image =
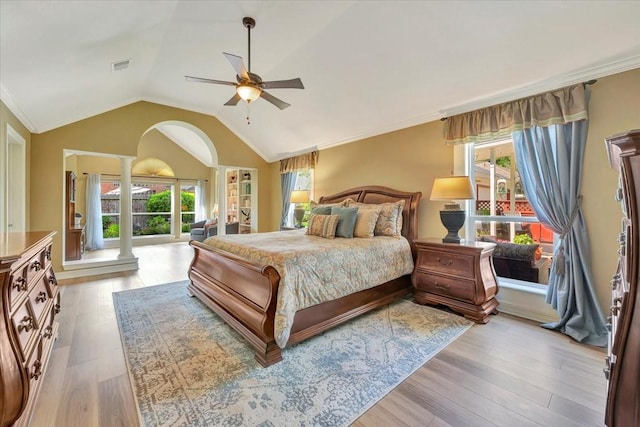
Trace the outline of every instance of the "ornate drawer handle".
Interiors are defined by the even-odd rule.
[[[614,306],[619,306],[622,301],[623,298],[621,297],[618,297],[614,298],[613,302]]]
[[[13,286],[14,287],[16,291],[23,291],[27,290],[27,283],[25,278],[21,276],[16,278],[14,283]]]
[[[615,196],[615,200],[619,202],[621,202],[623,199],[623,193],[622,188],[617,188],[616,191]]]
[[[36,360],[33,365],[33,372],[30,373],[30,378],[33,379],[38,380],[39,378],[42,374],[42,364],[40,360]]]
[[[54,310],[57,315],[60,311],[60,305],[59,303],[54,305]]]
[[[49,278],[48,279],[49,284],[57,284],[57,281],[54,273],[51,270]]]
[[[610,308],[610,313],[615,316],[617,316],[620,310],[620,306],[615,305]]]
[[[436,257],[437,261],[442,265],[446,266],[450,266],[452,264],[452,260],[451,259],[447,260],[442,260],[440,257]]]
[[[53,329],[51,325],[50,325],[46,327],[44,332],[43,335],[44,338],[51,338],[52,336],[52,329]]]
[[[626,242],[626,233],[620,233],[618,237],[618,243],[622,245],[624,245]]]
[[[35,261],[30,265],[30,269],[32,270],[39,271],[41,268],[41,263],[39,261]]]
[[[617,252],[618,252],[619,255],[624,256],[625,256],[626,252],[625,250],[626,246],[620,246]]]
[[[435,287],[442,290],[448,290],[450,287],[450,285],[446,284],[442,284],[435,282]]]
[[[49,261],[51,261],[51,250],[50,248],[46,250],[45,255],[46,259]]]
[[[27,315],[23,317],[23,318],[20,322],[17,329],[18,329],[18,333],[19,333],[24,330],[25,332],[29,332],[30,330],[34,328],[33,322],[33,318]]]
[[[35,299],[36,302],[42,303],[46,301],[47,297],[47,293],[43,291],[42,291],[40,292],[39,292]]]

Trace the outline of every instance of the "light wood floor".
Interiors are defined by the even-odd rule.
[[[476,325],[418,370],[360,418],[354,426],[501,426],[516,427],[533,425],[554,426],[602,426],[606,384],[602,372],[605,354],[603,350],[577,344],[563,335],[542,329],[537,324],[499,313],[486,325]],[[138,426],[137,412],[126,369],[112,299],[111,292],[187,279],[187,270],[192,254],[191,248],[185,243],[133,248],[141,266],[137,272],[62,282],[62,309],[59,316],[60,331],[44,381],[31,426],[87,427],[94,426]]]

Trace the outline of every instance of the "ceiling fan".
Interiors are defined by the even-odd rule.
[[[242,22],[248,31],[248,71],[244,66],[242,57],[224,52],[222,52],[237,73],[236,77],[237,83],[190,76],[185,76],[187,81],[217,84],[235,86],[236,90],[236,94],[223,105],[228,106],[236,106],[241,98],[249,103],[260,97],[271,103],[282,110],[291,105],[281,100],[266,92],[264,89],[274,89],[289,88],[304,89],[301,79],[297,78],[288,80],[270,81],[263,81],[259,75],[251,72],[251,44],[250,33],[251,29],[255,27],[255,20],[250,17],[244,17]]]

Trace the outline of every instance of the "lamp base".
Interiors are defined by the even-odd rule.
[[[296,207],[294,210],[294,217],[296,221],[295,227],[297,228],[301,228],[303,227],[302,222],[303,219],[305,214],[305,209],[301,207]]]
[[[462,240],[458,233],[464,224],[466,215],[464,210],[440,210],[440,216],[443,226],[447,229],[448,233],[443,239],[443,243],[460,243]]]

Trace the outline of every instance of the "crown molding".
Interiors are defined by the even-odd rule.
[[[38,130],[34,124],[22,110],[18,105],[13,99],[13,98],[9,93],[4,84],[0,83],[0,99],[24,126],[28,129],[30,133],[38,133]]]

